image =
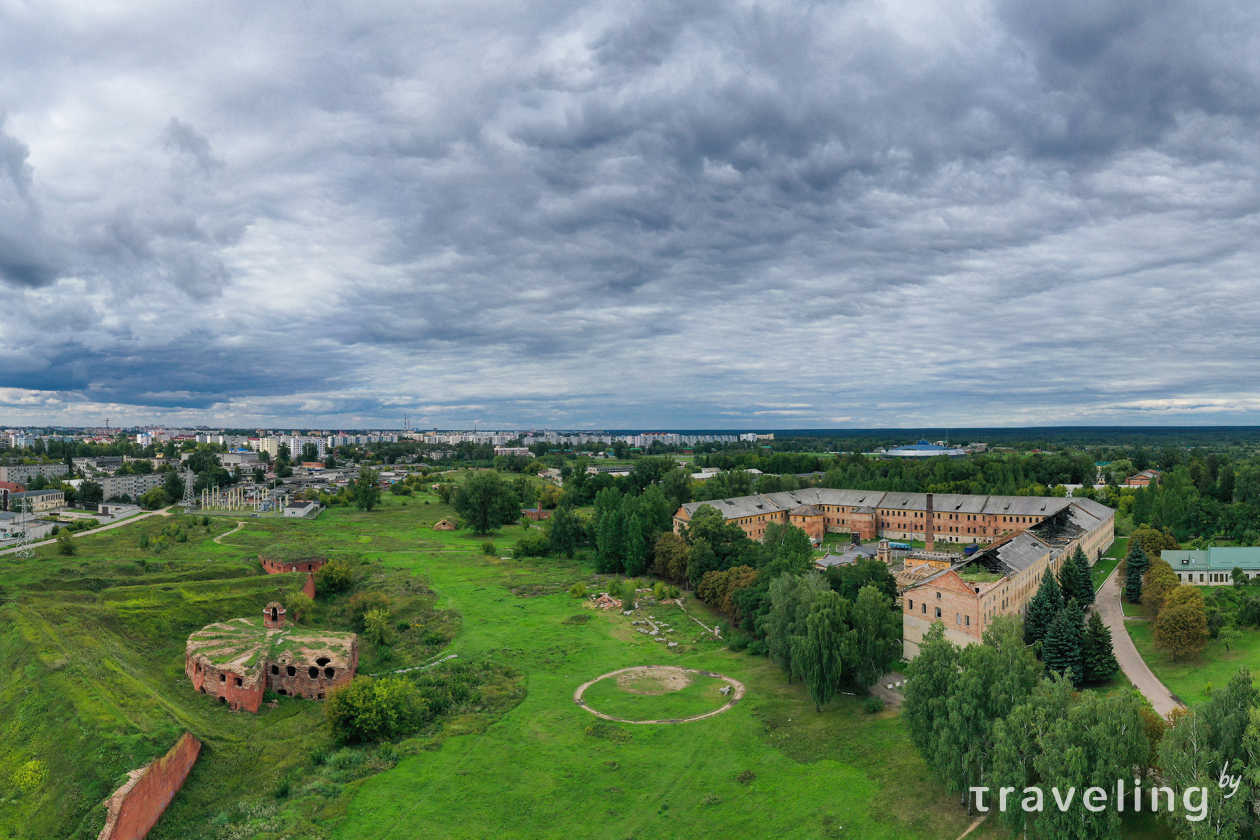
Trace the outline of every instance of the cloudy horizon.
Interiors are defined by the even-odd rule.
[[[423,427],[755,429],[1260,423],[1260,48],[1260,9],[1240,2],[735,2],[224,3],[183,9],[152,2],[0,4],[0,301],[0,424],[333,427]]]

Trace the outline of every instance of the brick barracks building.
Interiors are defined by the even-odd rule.
[[[775,521],[803,528],[817,542],[825,532],[851,533],[862,539],[924,540],[925,550],[906,557],[907,573],[898,573],[902,594],[904,652],[907,659],[915,657],[924,632],[938,619],[945,625],[946,637],[960,646],[980,641],[983,631],[997,614],[1023,614],[1047,567],[1056,572],[1078,545],[1093,564],[1114,540],[1114,510],[1092,500],[1048,497],[929,494],[812,488],[801,490],[684,504],[674,516],[675,531],[680,531],[702,505],[709,505],[740,526],[751,538],[761,539],[768,523]],[[989,544],[971,557],[934,551],[936,542]]]

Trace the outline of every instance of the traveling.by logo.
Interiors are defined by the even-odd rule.
[[[1081,793],[1080,803],[1087,810],[1098,814],[1112,805],[1120,813],[1128,807],[1135,812],[1143,811],[1143,791],[1140,781],[1135,780],[1131,789],[1127,790],[1124,779],[1117,781],[1113,798],[1110,791],[1101,787],[1088,787]],[[997,789],[996,804],[999,811],[1004,812],[1013,807],[1012,800],[1019,798],[1018,807],[1027,813],[1040,813],[1047,807],[1047,799],[1041,787],[1024,787],[1017,797],[1011,796],[1018,790],[1013,787],[1001,787]],[[1180,802],[1187,820],[1197,822],[1206,819],[1208,807],[1208,787],[1189,787],[1183,791]],[[1165,786],[1147,788],[1147,811],[1174,813],[1177,808],[1177,800],[1174,790]],[[1063,792],[1057,786],[1051,788],[1052,806],[1065,813],[1076,799],[1077,789],[1074,785]],[[1222,790],[1229,789],[1228,799],[1236,793],[1242,776],[1227,775],[1228,764],[1222,770],[1218,783]],[[985,798],[990,792],[990,787],[969,787],[969,792],[974,794],[976,807],[982,813],[990,812],[990,807]]]

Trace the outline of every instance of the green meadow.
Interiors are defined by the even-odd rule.
[[[923,764],[895,711],[864,712],[861,698],[841,695],[820,715],[801,684],[790,683],[767,659],[730,651],[701,627],[717,618],[698,602],[649,607],[677,647],[638,633],[629,616],[598,610],[567,592],[578,581],[597,591],[601,581],[586,564],[561,558],[505,559],[522,528],[514,524],[491,538],[431,530],[432,522],[453,512],[431,496],[387,497],[378,511],[331,508],[313,522],[215,517],[207,529],[192,518],[151,518],[117,530],[78,537],[73,558],[44,547],[31,562],[0,556],[0,791],[0,838],[94,838],[104,822],[103,800],[133,768],[164,752],[185,729],[204,740],[201,758],[151,837],[271,840],[307,838],[710,838],[777,836],[788,838],[957,838],[973,821]],[[251,615],[300,587],[302,575],[264,576],[256,560],[259,549],[279,543],[352,561],[358,590],[388,595],[399,627],[388,649],[364,645],[360,673],[383,673],[453,658],[409,676],[444,701],[444,712],[422,731],[398,744],[340,746],[332,742],[319,703],[273,696],[257,715],[235,713],[192,691],[182,669],[187,635],[210,622]],[[603,721],[573,701],[576,687],[607,672],[637,665],[672,665],[728,675],[747,687],[743,700],[713,718],[677,724],[637,725]],[[719,681],[702,678],[681,691],[645,696],[622,691],[613,677],[587,689],[590,705],[626,718],[673,718],[722,706]],[[310,624],[339,630],[350,627],[346,594],[321,600]],[[15,774],[35,761],[45,770],[41,784],[18,788]],[[139,548],[142,532],[153,539],[176,528],[160,552]],[[968,837],[1006,837],[991,819]],[[1149,826],[1134,826],[1132,836],[1152,836]]]

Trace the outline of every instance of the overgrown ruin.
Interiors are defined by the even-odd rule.
[[[196,690],[219,698],[219,702],[234,709],[256,712],[261,705],[264,691],[270,690],[282,695],[322,700],[331,689],[349,682],[354,678],[358,662],[358,639],[356,634],[314,630],[287,625],[285,608],[276,601],[264,607],[262,620],[239,618],[210,625],[190,635],[186,646],[185,671]]]

